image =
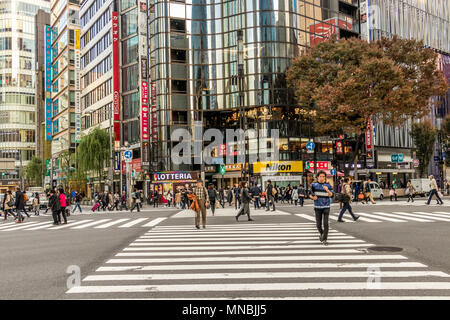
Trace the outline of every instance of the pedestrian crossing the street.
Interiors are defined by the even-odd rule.
[[[232,217],[236,216],[239,209],[235,209],[234,206],[232,207],[228,207],[216,209],[214,216],[217,217]],[[267,211],[264,209],[256,209],[251,208],[251,216],[260,216],[283,215],[289,215],[291,214],[286,212],[275,210],[277,211]],[[192,217],[196,213],[192,210],[182,210],[171,217],[174,218],[187,218]],[[208,209],[207,212],[208,216],[212,215],[211,209]]]
[[[335,230],[330,230],[328,247],[320,244],[314,222],[302,223],[266,223],[223,225],[212,225],[200,231],[184,225],[156,226],[130,244],[82,280],[81,285],[68,289],[67,296],[71,299],[260,299],[292,299],[337,297],[348,298],[390,298],[438,296],[450,298],[450,275],[438,270],[434,270],[422,263],[413,261],[400,254],[370,251],[372,244]]]
[[[386,222],[400,223],[405,222],[450,222],[450,211],[438,211],[426,212],[422,211],[406,212],[400,211],[384,212],[380,211],[368,212],[360,212],[354,209],[354,214],[360,217],[357,222],[369,222],[373,223]],[[310,213],[306,213],[297,214],[295,215],[311,221],[315,221],[314,212]],[[330,219],[333,220],[333,219],[337,220],[339,215],[339,210],[335,211],[333,208],[330,213]],[[347,210],[342,217],[345,222],[354,222]]]
[[[69,219],[67,224],[57,225],[56,227],[53,223],[53,220],[48,220],[44,221],[36,219],[29,221],[26,220],[22,223],[8,222],[0,224],[0,232],[23,231],[48,230],[59,230],[63,229],[82,230],[90,229],[97,230],[116,228],[146,227],[145,228],[151,227],[165,220],[167,218],[158,218],[154,219],[148,218],[126,218],[116,219],[104,218],[106,219],[95,220],[91,219],[73,220]]]

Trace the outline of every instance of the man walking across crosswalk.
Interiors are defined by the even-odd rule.
[[[201,217],[203,228],[206,228],[206,209],[209,203],[209,198],[207,190],[203,185],[203,182],[200,180],[197,181],[197,186],[193,188],[192,194],[196,196],[196,198],[194,198],[194,202],[196,214],[195,223],[197,229],[200,229],[200,215],[202,216]]]
[[[320,234],[320,240],[324,245],[328,245],[327,239],[329,227],[329,223],[330,203],[331,205],[330,199],[333,195],[333,189],[331,185],[326,182],[326,174],[324,171],[320,171],[317,175],[317,182],[311,183],[310,193],[310,197],[314,202],[314,208],[317,228]]]
[[[337,221],[340,222],[344,222],[344,220],[342,220],[343,215],[347,209],[355,222],[359,217],[354,215],[352,210],[351,203],[350,205],[352,198],[352,193],[348,178],[345,178],[344,183],[342,187],[342,192],[345,196],[345,199],[342,200],[343,206],[341,210]]]

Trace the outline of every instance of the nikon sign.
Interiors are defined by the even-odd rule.
[[[256,173],[263,174],[286,173],[299,173],[303,172],[303,161],[266,161],[264,162],[257,162],[253,164],[253,172]]]

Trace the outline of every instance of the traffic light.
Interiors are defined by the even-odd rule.
[[[225,165],[221,165],[219,169],[219,171],[222,175],[226,173],[225,172],[226,170]]]

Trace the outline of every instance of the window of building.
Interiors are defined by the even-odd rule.
[[[177,19],[171,19],[170,22],[170,31],[173,32],[186,32],[186,24],[185,20]]]
[[[138,88],[138,83],[139,73],[138,64],[135,64],[130,66],[123,69],[122,74],[122,88],[123,92],[125,92],[133,90]]]
[[[123,116],[123,120],[127,120],[135,118],[137,118],[139,114],[139,94],[140,93],[136,92],[131,94],[123,96],[122,104]]]
[[[187,81],[185,80],[172,80],[172,92],[177,93],[187,93]]]
[[[186,50],[176,49],[171,49],[171,61],[174,62],[185,63],[186,61]]]
[[[137,33],[137,10],[135,9],[128,12],[121,17],[122,26],[121,31],[122,29],[122,37],[126,37],[133,34]]]
[[[122,42],[122,60],[123,65],[125,65],[137,61],[138,53],[138,37],[136,36]]]

